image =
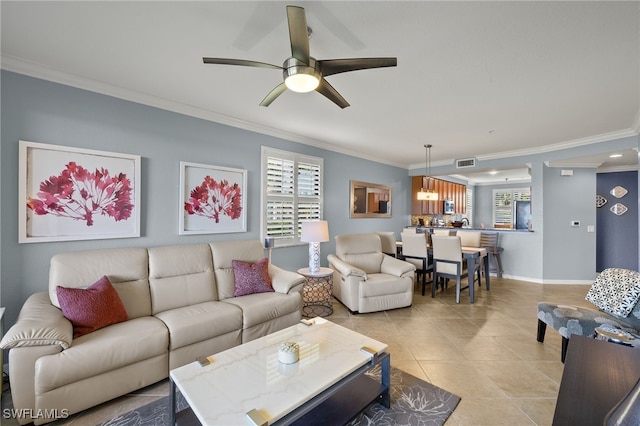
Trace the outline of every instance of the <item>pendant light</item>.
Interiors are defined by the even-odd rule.
[[[431,186],[431,178],[430,174],[431,170],[430,157],[431,157],[430,152],[432,145],[430,144],[426,144],[424,145],[426,152],[426,188],[421,188],[420,192],[417,193],[417,200],[422,201],[438,201],[439,197],[438,193],[430,188]]]

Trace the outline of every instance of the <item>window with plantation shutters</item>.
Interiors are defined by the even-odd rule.
[[[469,226],[473,226],[473,207],[474,203],[473,198],[473,193],[474,187],[470,185],[466,186],[466,192],[465,201],[466,205],[465,216],[467,218]]]
[[[276,246],[290,245],[299,243],[302,221],[309,220],[322,220],[323,195],[322,188],[323,159],[270,148],[262,147],[262,202],[263,210],[261,233],[263,238],[269,237],[274,238]]]
[[[515,224],[515,201],[528,201],[531,199],[530,192],[530,188],[521,188],[517,189],[493,189],[493,215],[494,227],[513,228]]]

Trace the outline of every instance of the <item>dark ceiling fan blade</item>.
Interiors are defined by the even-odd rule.
[[[381,57],[379,58],[356,58],[344,59],[322,60],[317,61],[320,65],[323,76],[327,76],[345,72],[367,69],[397,66],[397,58],[393,57]]]
[[[264,68],[269,68],[282,70],[282,67],[275,65],[256,61],[236,59],[218,58],[213,58],[203,57],[203,62],[206,64],[213,64],[234,65],[255,67]]]
[[[296,6],[287,6],[287,13],[292,56],[305,64],[309,64],[310,51],[309,46],[309,40],[308,36],[306,16],[304,8]]]
[[[286,86],[284,82],[277,86],[264,98],[260,104],[260,106],[268,107],[274,100],[286,90]]]
[[[332,86],[323,78],[322,78],[319,85],[315,90],[323,95],[333,102],[341,108],[343,109],[351,105],[338,93],[336,89]]]

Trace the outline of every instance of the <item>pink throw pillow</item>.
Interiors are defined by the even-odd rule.
[[[60,286],[56,287],[58,300],[64,316],[72,322],[74,334],[74,339],[109,325],[129,320],[123,304],[117,292],[107,277],[103,276],[95,283],[85,289],[79,288],[68,288]]]
[[[233,260],[232,265],[234,273],[234,282],[235,284],[234,297],[257,293],[270,292],[274,292],[268,270],[268,259],[266,258],[252,264],[247,262],[237,260]]]

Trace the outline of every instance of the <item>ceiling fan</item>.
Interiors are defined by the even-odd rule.
[[[261,62],[248,60],[204,57],[202,61],[206,64],[214,64],[235,65],[278,69],[282,70],[284,82],[275,87],[262,101],[259,105],[267,107],[280,95],[287,89],[297,92],[309,92],[313,90],[317,91],[342,108],[348,107],[349,103],[328,83],[324,77],[340,73],[365,69],[397,66],[397,58],[393,57],[317,60],[310,55],[308,31],[305,11],[303,7],[293,6],[287,6],[287,14],[292,57],[286,59],[282,66]]]

